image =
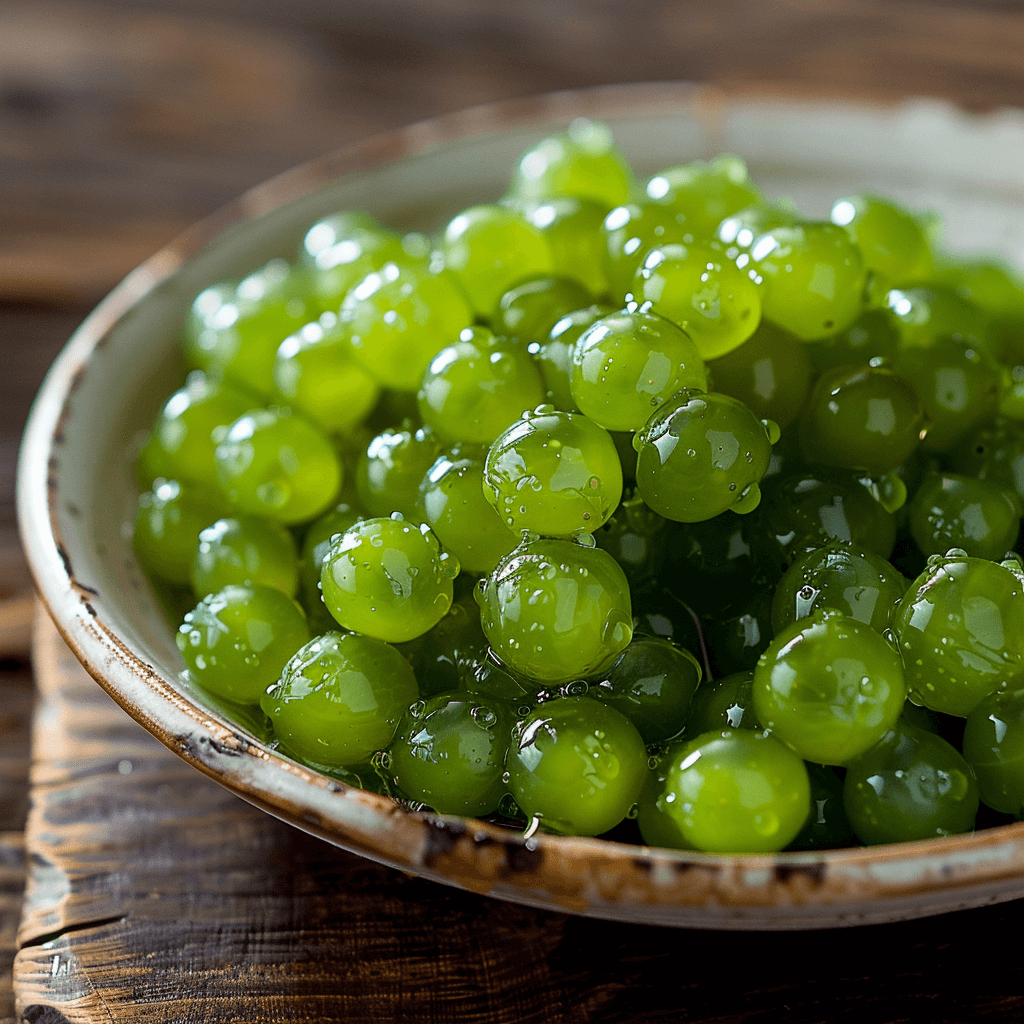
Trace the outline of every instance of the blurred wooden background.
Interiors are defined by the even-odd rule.
[[[131,268],[193,222],[255,183],[304,160],[400,124],[474,104],[551,90],[617,82],[681,79],[807,95],[886,98],[923,95],[944,98],[976,111],[1024,104],[1024,7],[1012,0],[518,0],[0,0],[0,600],[25,579],[17,563],[13,497],[16,454],[22,423],[47,366],[86,311]],[[31,682],[27,667],[11,658],[0,663],[6,701],[0,720],[0,1020],[11,1013],[8,977],[21,896],[20,830],[24,824]],[[928,950],[963,950],[962,915],[919,928],[916,964],[926,963]],[[985,1019],[1020,1020],[1021,1003],[988,1004]],[[925,980],[924,1002],[933,1002],[941,988]],[[970,941],[985,933],[982,920],[974,916]],[[893,1019],[865,1008],[863,1019]],[[711,943],[720,953],[729,947],[722,936]]]

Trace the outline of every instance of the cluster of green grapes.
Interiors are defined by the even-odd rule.
[[[397,234],[363,213],[338,213],[311,226],[295,261],[274,260],[241,281],[212,286],[196,298],[182,341],[193,372],[160,412],[136,463],[142,487],[133,545],[150,576],[193,602],[176,637],[191,679],[288,755],[322,771],[424,808],[565,834],[635,836],[657,846],[737,853],[881,843],[959,833],[984,825],[1019,817],[1024,807],[1024,569],[1016,555],[1024,482],[1024,284],[998,263],[953,261],[937,254],[934,222],[869,193],[839,200],[823,222],[762,198],[736,156],[672,167],[640,184],[603,125],[581,120],[523,154],[504,199],[460,212],[437,237]]]

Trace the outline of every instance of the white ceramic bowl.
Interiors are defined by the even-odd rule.
[[[579,114],[603,118],[640,174],[726,150],[746,158],[754,179],[769,195],[790,197],[809,215],[825,216],[835,196],[872,189],[943,215],[950,249],[1000,254],[1019,262],[1024,244],[1024,117],[1015,111],[978,119],[933,102],[880,107],[735,96],[683,84],[602,88],[478,108],[403,129],[307,164],[258,187],[151,258],[117,287],[76,332],[46,378],[26,432],[20,463],[19,512],[24,543],[41,594],[65,639],[95,678],[125,710],[182,757],[250,802],[332,843],[407,871],[500,898],[592,916],[692,927],[786,929],[898,920],[1024,896],[1024,823],[955,838],[875,848],[768,856],[723,857],[628,846],[600,840],[541,836],[530,840],[473,820],[408,813],[385,797],[347,788],[274,753],[221,714],[208,697],[177,680],[181,663],[167,619],[133,556],[126,526],[133,519],[135,494],[128,448],[184,375],[175,337],[194,294],[212,282],[239,276],[276,255],[291,255],[309,223],[340,208],[366,209],[392,227],[435,229],[461,208],[501,196],[518,153]]]

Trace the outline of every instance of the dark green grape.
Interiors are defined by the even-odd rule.
[[[495,811],[507,790],[503,778],[513,722],[512,708],[497,699],[468,698],[465,693],[447,693],[412,704],[403,718],[389,748],[389,769],[395,784],[406,797],[429,806],[439,813],[479,816]]]
[[[702,617],[702,631],[706,644],[711,671],[717,678],[738,672],[752,670],[772,639],[771,614],[772,590],[767,580],[756,575],[722,607],[711,614]]]
[[[601,229],[607,210],[607,205],[572,196],[549,197],[546,201],[525,204],[522,211],[527,220],[542,233],[551,253],[554,272],[558,275],[576,280],[594,295],[603,295],[609,290],[603,267],[604,244]]]
[[[1015,545],[1020,531],[1021,505],[1017,495],[994,482],[948,473],[931,473],[925,476],[908,507],[909,527],[914,540],[925,555],[940,555],[952,548],[962,549],[970,556],[995,560],[1004,557]]]
[[[723,394],[683,390],[655,411],[642,431],[633,438],[638,453],[637,486],[645,502],[660,515],[681,522],[697,522],[709,519],[729,509],[743,513],[754,510],[760,499],[758,484],[767,469],[772,443],[779,436],[775,423],[759,421],[745,405]]]
[[[953,550],[944,557],[932,555],[924,572],[914,580],[896,611],[893,627],[899,639],[911,698],[917,703],[947,714],[965,717],[988,695],[1008,687],[1008,683],[1024,673],[1024,576],[1018,562],[1010,561],[1000,564]]]
[[[426,474],[441,453],[443,443],[430,428],[405,426],[399,429],[388,429],[373,438],[360,458],[356,472],[356,488],[361,505],[373,516],[385,517],[396,511],[416,521],[421,521],[420,486]]]
[[[611,707],[585,696],[559,698],[543,703],[523,720],[508,754],[509,788],[528,820],[536,820],[545,831],[578,835],[599,835],[620,823],[637,803],[647,772],[647,755],[641,736],[627,718]]]
[[[667,521],[649,509],[637,494],[630,492],[624,498],[616,512],[594,535],[597,545],[610,554],[620,566],[631,583],[645,580],[658,573],[663,562],[668,538]]]
[[[571,378],[573,367],[573,354],[577,340],[594,322],[614,312],[610,306],[592,305],[568,314],[560,319],[552,328],[546,340],[531,343],[528,349],[533,356],[546,386],[545,402],[555,405],[556,409],[572,412],[580,411],[571,392]]]
[[[892,729],[900,715],[907,693],[899,652],[875,630],[828,607],[794,623],[774,638],[754,669],[753,700],[758,719],[765,727],[809,762],[842,766],[867,751]]]
[[[608,213],[601,227],[603,246],[602,266],[609,285],[609,290],[613,299],[620,302],[633,295],[634,280],[648,251],[660,245],[693,241],[693,232],[687,228],[685,215],[654,202],[631,203],[615,208]]]
[[[831,767],[805,762],[811,789],[811,813],[801,831],[789,845],[788,850],[812,850],[833,849],[855,845],[855,837],[846,814],[843,802],[843,781]]]
[[[645,744],[660,743],[679,733],[685,724],[691,700],[701,680],[702,672],[698,662],[690,652],[662,639],[652,638],[637,638],[632,641],[609,671],[606,678],[590,688],[589,695],[618,710],[636,726]]]
[[[483,630],[498,657],[515,671],[535,680],[556,683],[583,678],[602,672],[628,644],[633,634],[629,587],[623,572],[607,552],[570,541],[545,539],[525,542],[503,559],[477,592]]]
[[[675,819],[659,807],[658,801],[664,791],[667,768],[673,761],[676,752],[684,746],[684,742],[676,741],[667,748],[661,756],[651,758],[648,763],[650,769],[645,778],[637,806],[637,823],[644,841],[648,846],[672,849],[693,849],[684,837]]]
[[[285,527],[276,522],[249,516],[221,519],[200,531],[192,565],[191,580],[194,591],[200,598],[234,584],[258,584],[278,588],[290,596],[295,596],[299,580],[298,555],[293,537]]]
[[[637,585],[632,592],[633,628],[635,636],[660,637],[692,652],[702,651],[702,643],[699,618],[694,610],[664,585],[655,580]]]
[[[347,503],[341,503],[311,523],[305,532],[299,564],[300,582],[300,597],[314,631],[320,633],[336,629],[336,623],[324,606],[321,590],[321,572],[323,559],[329,553],[332,537],[343,533],[364,517],[358,509]]]
[[[718,679],[702,681],[692,699],[686,725],[686,735],[692,738],[706,733],[719,732],[726,729],[762,730],[754,710],[752,691],[753,671],[741,671]]]
[[[359,766],[390,743],[407,708],[419,697],[415,676],[403,656],[390,645],[367,636],[329,632],[311,640],[294,653],[281,672],[280,677],[264,694],[260,705],[273,722],[275,733],[286,751],[316,766]]]
[[[205,597],[185,617],[176,637],[177,645],[186,663],[189,676],[204,689],[216,696],[241,704],[257,704],[269,686],[276,681],[289,658],[310,639],[306,617],[297,603],[280,589],[258,585],[233,585]]]
[[[322,564],[321,581],[324,604],[338,623],[347,629],[378,639],[396,643],[414,639],[433,627],[450,608],[453,597],[453,581],[459,571],[458,559],[441,549],[435,536],[426,524],[418,527],[404,521],[400,515],[396,518],[375,518],[357,522],[344,533],[333,538],[329,551]]]
[[[848,819],[857,837],[867,845],[919,840],[973,831],[979,802],[977,786],[972,769],[956,749],[939,737],[902,722],[893,732],[849,766],[844,783],[844,804]]]
[[[995,483],[1016,494],[1024,502],[1024,426],[1007,418],[999,417],[986,423],[965,437],[946,453],[948,465],[952,471]]]
[[[984,699],[967,717],[963,740],[963,756],[975,773],[981,801],[992,808],[1020,819],[1024,814],[1024,690],[1015,689],[1009,692],[999,692]]]
[[[590,292],[578,282],[568,277],[544,275],[526,280],[505,292],[500,298],[491,318],[491,326],[497,334],[516,338],[525,343],[539,342],[547,338],[556,323],[572,312],[589,306],[592,300]]]
[[[815,368],[821,371],[828,371],[843,366],[863,366],[875,360],[884,360],[891,363],[899,346],[902,334],[898,319],[888,307],[870,307],[862,312],[848,328],[806,346],[806,351]]]
[[[980,308],[950,289],[936,286],[918,286],[889,290],[884,297],[884,304],[897,320],[903,345],[914,347],[927,347],[942,338],[955,337],[962,341],[989,351],[988,319]]]

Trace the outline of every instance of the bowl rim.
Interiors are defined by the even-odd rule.
[[[283,757],[175,689],[174,681],[135,655],[89,602],[94,593],[77,579],[59,526],[57,450],[73,393],[94,352],[114,325],[155,287],[222,232],[312,192],[342,176],[379,170],[402,158],[421,155],[474,136],[516,128],[547,128],[575,117],[685,112],[704,122],[711,135],[730,102],[834,107],[836,101],[683,83],[645,83],[560,92],[481,105],[385,132],[315,159],[269,179],[183,232],[120,282],[75,331],[49,371],[32,408],[19,455],[17,494],[20,534],[39,595],[65,641],[91,675],[124,710],[182,758],[251,803],[308,832],[384,864],[478,892],[554,910],[635,921],[622,900],[647,906],[641,920],[701,927],[819,927],[922,915],[921,904],[952,893],[945,910],[1024,895],[1024,822],[952,837],[883,846],[760,855],[716,855],[613,843],[606,840],[538,834],[531,838],[473,819],[407,811],[387,797],[348,787]],[[855,106],[883,113],[898,112],[904,104],[890,101],[852,101]],[[966,116],[949,106],[949,118]],[[644,877],[634,885],[629,873]]]

